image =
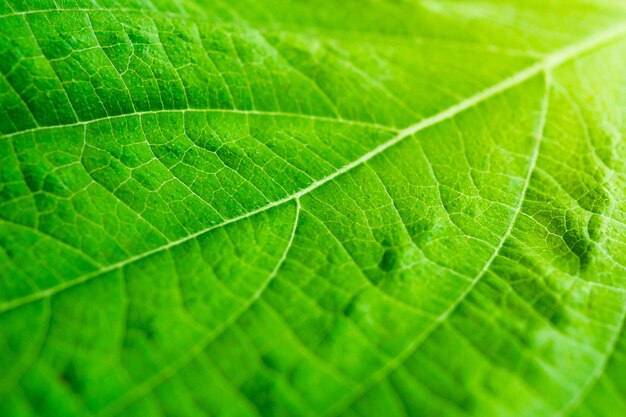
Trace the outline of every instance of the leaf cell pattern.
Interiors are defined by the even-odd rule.
[[[626,8],[618,0],[346,2],[167,0],[5,0],[0,9],[0,415],[15,416],[255,416],[588,416],[626,414],[626,119]]]

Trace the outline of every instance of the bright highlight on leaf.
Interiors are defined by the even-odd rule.
[[[522,0],[306,1],[284,0],[2,0],[0,7],[0,416],[626,416],[626,5],[620,0]]]

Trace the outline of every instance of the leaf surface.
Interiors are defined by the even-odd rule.
[[[589,416],[626,414],[626,119],[626,9],[619,1],[491,1],[341,2],[164,1],[7,0],[0,9],[0,416],[194,416],[198,415],[337,416]]]

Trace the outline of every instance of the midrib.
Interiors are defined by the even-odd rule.
[[[443,111],[401,130],[391,139],[324,178],[295,193],[244,214],[237,216],[151,250],[74,279],[38,292],[0,304],[0,314],[5,312],[50,296],[113,271],[160,252],[164,251],[216,229],[268,210],[305,195],[366,162],[414,134],[451,118],[458,114],[518,85],[545,71],[555,68],[577,57],[601,47],[626,35],[626,21],[600,32],[581,41],[570,45],[548,56],[543,60],[536,63],[492,86],[456,104]],[[305,116],[285,113],[238,111],[239,113],[299,117]],[[41,127],[3,136],[8,137],[29,132],[53,127]],[[339,119],[312,116],[316,119],[337,122],[347,122]],[[373,126],[365,122],[346,121],[350,123]],[[72,125],[83,125],[97,121],[78,122]],[[385,126],[373,125],[378,128],[391,129]],[[100,119],[105,120],[116,116]],[[195,111],[190,109],[181,111]]]

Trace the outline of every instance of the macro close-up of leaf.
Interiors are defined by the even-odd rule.
[[[349,416],[404,417],[481,416],[626,416],[626,3],[620,0],[311,0],[0,0],[0,416]]]

